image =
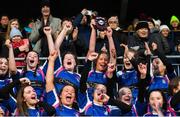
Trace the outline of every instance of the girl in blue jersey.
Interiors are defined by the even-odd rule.
[[[118,71],[116,75],[117,75],[117,82],[119,85],[119,87],[124,87],[122,86],[129,87],[131,89],[133,98],[133,103],[135,103],[136,99],[137,99],[139,90],[138,86],[140,79],[138,67],[139,62],[140,63],[148,63],[149,60],[150,62],[150,55],[149,57],[150,52],[150,48],[149,50],[147,43],[145,43],[146,49],[147,53],[148,52],[146,56],[146,60],[144,59],[145,60],[141,59],[143,60],[138,60],[138,55],[137,55],[138,53],[134,50],[130,48],[129,49],[127,45],[121,44],[120,46],[124,47],[125,50],[124,53],[123,61],[124,65],[122,70]],[[147,76],[149,74],[148,72]]]
[[[46,103],[38,100],[36,92],[32,86],[28,85],[25,85],[21,87],[18,92],[17,99],[17,107],[15,115],[18,116],[51,116],[55,114],[55,109],[53,107]],[[45,109],[44,110],[43,112],[41,108]]]
[[[31,81],[31,85],[35,90],[37,94],[38,99],[42,100],[44,96],[45,90],[45,76],[47,69],[47,64],[48,62],[46,61],[43,66],[40,67],[39,64],[39,56],[37,52],[35,51],[29,51],[27,54],[26,59],[25,57],[26,65],[24,69],[21,73],[18,74],[21,75],[16,77],[26,77]],[[48,40],[49,52],[50,52],[54,49],[54,45],[52,41],[51,43],[52,36],[51,35],[51,28],[47,26],[48,27],[44,27],[43,30],[46,35],[47,36],[51,39]]]
[[[150,91],[148,97],[147,96],[149,105],[148,107],[148,111],[145,115],[144,113],[144,116],[176,116],[176,114],[174,110],[170,107],[168,106],[165,95],[164,94],[161,90],[155,89],[157,90],[154,90]]]
[[[92,95],[93,100],[90,100],[88,96],[87,97],[88,93],[87,91],[88,87],[86,84],[88,77],[88,73],[91,68],[88,66],[92,64],[90,63],[97,58],[98,54],[94,52],[93,52],[89,54],[87,58],[87,61],[83,69],[81,76],[80,84],[80,88],[78,96],[80,111],[82,113],[86,115],[93,116],[105,116],[110,115],[109,105],[108,107],[107,103],[111,102],[111,105],[113,102],[113,104],[118,106],[118,108],[124,109],[128,111],[130,107],[126,104],[124,103],[118,102],[114,100],[107,95],[108,94],[113,93],[108,90],[108,89],[112,89],[112,81],[114,81],[113,72],[114,74],[115,69],[115,65],[111,64],[111,66],[109,63],[108,70],[107,69],[109,78],[110,77],[108,80],[108,85],[107,83],[108,88],[106,88],[106,86],[102,84],[96,84],[93,90]]]
[[[15,63],[13,49],[11,43],[10,45],[10,40],[7,40],[6,43],[6,45],[9,49],[9,61],[7,58],[1,57],[0,58],[0,89],[4,88],[6,86],[14,80],[13,78],[12,80],[12,76],[16,75],[16,65]],[[1,109],[3,109],[7,108],[7,111],[10,108],[8,108],[11,104],[11,101],[6,98],[7,99],[2,99],[0,102],[0,106],[4,107],[6,107]],[[14,89],[12,90],[11,91],[11,95],[13,95],[14,96],[16,92]],[[6,110],[3,111],[6,112]]]
[[[169,96],[170,95],[166,92],[168,92],[168,88],[170,80],[176,77],[176,74],[174,69],[172,65],[168,60],[164,54],[159,52],[157,48],[157,44],[153,42],[152,45],[153,50],[156,56],[157,54],[158,56],[158,58],[154,58],[152,62],[152,67],[153,77],[152,77],[148,90],[149,88],[149,91],[156,89],[161,89],[165,93],[167,100]]]
[[[55,60],[57,57],[57,51],[53,51],[55,52],[50,53],[50,55],[48,59],[49,60],[47,73],[46,76],[46,99],[49,104],[53,106],[56,110],[56,116],[78,116],[79,114],[79,112],[75,109],[73,107],[73,103],[75,102],[76,96],[76,90],[78,90],[74,88],[73,85],[64,85],[60,93],[60,95],[57,94],[54,83],[54,66]]]
[[[30,80],[26,78],[20,78],[19,80],[15,80],[1,89],[0,88],[0,93],[5,94],[2,96],[0,96],[3,99],[7,99],[11,101],[11,103],[9,111],[10,113],[7,115],[20,116],[32,116],[49,115],[49,116],[54,114],[55,110],[53,107],[45,103],[40,101],[37,99],[37,95],[35,91],[32,86],[28,85],[30,84]],[[11,96],[10,93],[10,91],[16,86],[20,86],[20,88],[17,94],[17,98],[16,99]],[[44,112],[40,111],[40,107],[42,107],[44,110]]]
[[[150,77],[146,74],[148,73],[147,70],[147,64],[141,63],[139,63],[137,67],[138,67],[138,72],[140,73],[138,77],[139,79],[137,85],[138,90],[139,88],[138,93],[136,99],[137,100],[133,100],[133,96],[132,89],[131,89],[127,86],[123,86],[119,89],[118,94],[118,95],[117,99],[125,103],[130,106],[132,106],[131,111],[127,112],[123,111],[125,110],[120,109],[116,108],[118,107],[112,108],[112,112],[111,115],[114,116],[142,116],[146,111],[145,106],[146,108],[146,104],[144,100],[146,88],[148,85],[148,77]]]
[[[75,87],[79,88],[79,84],[80,76],[79,74],[75,72],[75,70],[77,63],[77,58],[74,53],[67,48],[67,51],[64,51],[62,54],[60,51],[61,46],[65,38],[72,29],[72,22],[67,20],[66,22],[66,19],[63,23],[63,27],[61,32],[58,36],[55,42],[55,46],[56,50],[58,50],[59,55],[61,55],[61,59],[59,59],[63,62],[59,64],[56,63],[60,61],[56,61],[55,64],[55,66],[59,65],[59,69],[55,71],[55,80],[54,78],[55,83],[55,87],[58,94],[59,94],[62,89],[65,85],[73,85]]]
[[[116,52],[113,40],[112,33],[112,29],[110,27],[106,27],[108,28],[104,31],[108,39],[109,47],[109,49],[107,49],[103,47],[101,52],[98,55],[95,61],[93,68],[89,73],[87,81],[88,87],[88,95],[91,101],[92,101],[92,97],[93,89],[96,84],[107,84],[107,77],[109,77],[107,71],[108,65],[109,63],[112,64],[116,65]],[[87,55],[87,57],[90,53],[95,52],[96,40],[96,30],[94,26],[96,25],[96,24],[93,18],[91,22],[91,34],[89,48]],[[92,66],[89,67],[92,68]]]

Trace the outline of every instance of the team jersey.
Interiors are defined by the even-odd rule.
[[[138,92],[139,90],[137,86],[139,80],[138,79],[137,75],[137,71],[133,69],[134,70],[119,71],[118,71],[116,75],[117,75],[117,81],[119,86],[121,87],[125,86],[130,88],[132,92],[133,100],[133,104],[138,96]]]
[[[88,96],[91,101],[93,100],[92,93],[93,95],[94,88],[96,84],[102,84],[106,85],[107,83],[107,78],[106,73],[97,71],[91,70],[88,75],[87,84],[87,86]]]
[[[61,106],[59,100],[58,96],[57,95],[56,90],[55,89],[47,93],[46,94],[46,99],[47,103],[51,105],[56,109],[56,113],[55,116],[79,116],[79,112],[76,110],[72,108],[68,107],[64,105]]]
[[[60,61],[60,58],[58,58],[55,62],[55,67],[58,68],[54,73],[55,79],[54,77],[55,87],[58,94],[59,94],[62,89],[65,85],[70,85],[78,89],[80,84],[80,76],[81,78],[80,74],[73,72],[67,71],[62,65]]]
[[[106,105],[101,105],[91,102],[93,103],[91,103],[88,105],[87,106],[85,109],[85,110],[84,114],[88,116],[108,116],[110,112],[110,108]]]

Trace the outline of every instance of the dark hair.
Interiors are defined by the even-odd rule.
[[[64,18],[63,18],[61,23],[65,22],[63,21],[68,21],[73,22],[73,19],[71,18],[66,17]]]
[[[23,97],[24,91],[24,89],[29,86],[31,85],[28,84],[24,84],[23,87],[22,85],[18,91],[17,96],[17,103],[18,115],[15,116],[29,116],[28,113],[27,108],[28,110],[28,107],[25,101],[24,100],[24,95]]]
[[[146,98],[148,103],[149,103],[150,94],[153,92],[159,92],[163,98],[163,103],[162,108],[163,110],[167,110],[167,106],[168,106],[166,97],[162,90],[158,89],[153,89],[155,90],[151,90],[150,93],[149,91]]]
[[[180,80],[180,76],[178,76],[174,78],[170,81],[169,86],[169,92],[171,95],[175,95],[174,94],[173,90],[177,88],[179,84]]]
[[[2,14],[1,15],[1,20],[2,18],[2,17],[6,16],[7,17],[10,19],[8,14],[4,13]]]
[[[65,86],[62,86],[64,87],[60,90],[59,95],[59,99],[60,97],[60,95],[61,95],[63,90],[66,86],[70,86],[74,88],[75,92],[75,99],[77,99],[78,93],[78,88],[75,87],[71,85],[66,84]],[[75,102],[73,102],[72,107],[76,109],[76,110],[80,109],[78,107],[78,104]],[[61,99],[60,98],[60,103],[61,103]]]
[[[63,64],[63,62],[66,54],[70,54],[73,55],[74,58],[77,66],[78,62],[77,55],[74,53],[70,51],[65,51],[62,55],[62,60],[61,58],[62,62],[62,66]],[[75,67],[76,67],[76,66],[75,65]]]
[[[6,57],[0,56],[0,59],[6,59],[9,65],[9,63],[8,58]],[[4,75],[7,76],[8,76],[9,66],[8,64],[8,69],[6,74]]]
[[[51,7],[50,6],[50,0],[42,0],[40,4],[40,6],[41,8],[45,6]]]
[[[96,69],[97,60],[99,59],[100,55],[105,54],[106,54],[108,58],[108,63],[110,59],[110,57],[109,53],[104,51],[100,51],[98,54],[98,56],[96,60],[95,59],[93,68]]]
[[[26,62],[27,56],[30,52],[33,52],[37,54],[38,56],[38,62],[39,60],[39,56],[38,52],[37,52],[33,50],[31,51],[29,51],[26,55],[25,60]],[[25,76],[27,69],[27,63],[23,70],[23,75],[25,78]],[[39,66],[40,65],[37,65],[35,71],[33,75],[36,76],[36,72]]]

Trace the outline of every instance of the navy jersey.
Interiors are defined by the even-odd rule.
[[[126,113],[125,114],[122,110],[115,106],[110,106],[111,111],[110,116],[138,116],[138,113],[135,106],[134,104],[131,109],[132,110]]]
[[[6,107],[1,104],[0,103],[0,107],[4,112],[3,116],[9,116],[9,111]]]
[[[107,78],[106,73],[102,72],[98,72],[98,71],[91,70],[88,75],[87,84],[88,85],[87,88],[89,98],[92,102],[93,99],[92,96],[94,89],[95,85],[98,84],[102,84],[106,85],[107,83]]]
[[[162,110],[163,115],[166,116],[176,116],[176,114],[174,110],[170,107],[168,106],[166,111]],[[147,105],[148,109],[146,114],[142,115],[145,116],[150,116],[148,117],[153,116],[158,116],[158,114],[157,113],[153,113],[152,111],[152,107],[151,109],[150,105]]]
[[[168,85],[169,81],[168,77],[164,76],[166,77],[162,76],[154,76],[156,77],[152,78],[152,80],[148,89],[149,89],[149,91],[156,89],[168,89]]]
[[[110,112],[110,108],[106,105],[100,105],[93,103],[91,103],[88,105],[87,106],[85,109],[85,110],[84,114],[88,116],[109,116]]]
[[[54,78],[55,82],[55,87],[58,94],[59,94],[62,89],[65,85],[69,85],[73,86],[78,89],[80,85],[80,75],[74,72],[70,72],[65,69],[63,68],[65,67],[60,67],[55,74],[55,80]]]
[[[59,94],[62,89],[65,85],[69,85],[73,86],[78,89],[80,84],[80,74],[73,72],[68,71],[62,66],[61,59],[58,57],[55,62],[55,70],[56,68],[55,72],[54,73],[55,77],[54,82],[55,80],[55,87],[58,94]],[[59,69],[56,69],[57,67]]]
[[[111,110],[110,116],[141,116],[145,114],[146,112],[146,105],[147,107],[146,103],[141,103],[138,101],[136,101],[134,105],[133,103],[131,110],[129,112],[125,112],[116,106],[109,106]]]
[[[167,100],[169,97],[168,90],[169,80],[167,76],[163,77],[165,76],[154,76],[156,77],[152,78],[151,82],[148,88],[148,91],[155,90],[155,89],[159,89],[163,91],[166,97]]]
[[[0,100],[0,104],[5,113],[5,114],[9,114],[14,113],[14,108],[12,109],[9,107],[14,107],[14,100],[16,99],[12,98],[11,99],[12,96],[9,97],[11,98],[7,99],[2,99]],[[2,88],[6,86],[7,85],[12,82],[12,78],[8,77],[6,79],[2,80],[0,80],[0,88]],[[16,94],[17,91],[16,88],[13,88],[12,92],[10,93]],[[1,95],[3,95],[2,93]]]
[[[41,115],[39,110],[35,108],[29,108],[27,111],[29,116],[40,116]]]
[[[128,71],[118,71],[116,75],[117,75],[117,81],[120,87],[121,86],[126,86],[130,88],[132,92],[133,100],[134,103],[135,101],[138,96],[138,92],[139,90],[137,86],[138,82],[137,71],[135,70],[128,70],[130,71],[126,70]]]
[[[8,78],[4,80],[0,80],[0,90],[2,88],[11,82],[12,82],[12,79]]]
[[[43,98],[45,90],[44,91],[45,87],[45,74],[42,69],[40,69],[40,68],[36,70],[36,73],[33,72],[35,71],[27,71],[24,73],[20,73],[20,77],[22,77],[23,74],[23,77],[27,77],[31,82],[31,86],[35,89],[38,99],[39,99]]]
[[[27,71],[23,71],[20,73],[18,74],[20,74],[19,78],[22,77],[27,77],[31,82],[31,86],[35,89],[38,99],[40,99],[42,101],[44,96],[45,90],[45,84],[46,80],[45,82],[45,77],[47,70],[48,64],[47,60],[46,60],[43,66],[39,67],[38,67],[36,71],[30,71],[32,70]]]
[[[47,93],[46,94],[46,99],[47,103],[53,106],[56,110],[56,112],[55,116],[79,116],[79,112],[72,108],[65,106],[60,106],[60,102],[55,89],[51,91]]]

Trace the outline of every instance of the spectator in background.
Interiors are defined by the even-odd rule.
[[[171,18],[170,23],[170,29],[173,30],[179,30],[180,29],[179,20],[174,14]]]
[[[143,57],[143,55],[144,57],[146,53],[145,48],[145,42],[149,41],[148,40],[149,33],[150,29],[149,29],[147,21],[139,21],[135,29],[135,31],[134,35],[130,36],[129,36],[127,44],[129,49],[130,48],[131,48],[135,50],[136,52],[137,50],[137,54]]]
[[[0,23],[0,54],[1,56],[8,57],[7,53],[9,52],[6,51],[5,53],[4,50],[7,50],[6,46],[5,46],[6,34],[9,21],[9,16],[5,14],[1,16]]]
[[[20,24],[18,19],[16,18],[14,18],[10,20],[8,24],[6,36],[6,40],[10,39],[10,33],[12,28],[14,27],[18,29],[20,28]]]
[[[113,35],[112,33],[114,44],[115,44],[116,52],[117,52],[117,56],[123,56],[124,52],[124,49],[122,47],[118,46],[123,43],[123,44],[127,44],[127,36],[124,32],[123,34],[123,30],[120,28],[119,24],[119,21],[117,16],[111,16],[108,20],[108,24],[113,31]]]
[[[152,50],[152,46],[151,46],[154,41],[158,46],[158,50],[163,53],[168,54],[170,53],[170,48],[168,44],[167,40],[163,39],[164,38],[160,35],[159,31],[160,30],[156,28],[155,25],[155,24],[152,18],[149,18],[147,19],[150,31],[149,38],[149,45],[151,50]]]
[[[14,56],[20,58],[25,58],[27,53],[29,52],[30,48],[29,40],[27,39],[23,39],[22,34],[19,29],[18,29],[15,27],[14,26],[11,30],[10,34],[10,38],[12,43],[12,45],[14,52]],[[23,61],[16,61],[16,66],[19,67],[25,66],[27,64]]]
[[[0,24],[1,22],[0,27],[0,32],[5,33],[6,33],[9,20],[9,16],[5,14],[1,16]]]
[[[170,23],[170,29],[172,32],[173,39],[176,45],[178,45],[180,40],[180,34],[179,30],[180,30],[179,20],[174,14],[171,18]]]
[[[28,38],[32,31],[32,26],[33,28],[34,21],[32,19],[29,21],[28,22],[25,26],[22,31],[22,34],[24,38]]]
[[[75,54],[76,56],[78,52],[78,51],[83,52],[80,50],[78,50],[77,52],[76,47],[82,48],[80,49],[83,49],[83,46],[81,42],[77,42],[79,41],[78,34],[78,29],[74,28],[73,27],[72,23],[72,19],[68,18],[64,18],[61,25],[62,25],[62,29],[57,38],[60,37],[59,35],[61,35],[61,38],[63,35],[63,42],[62,40],[61,44],[60,48],[59,48],[62,55],[66,52],[69,51]]]
[[[78,37],[84,47],[79,49],[81,49],[81,52],[76,54],[79,56],[86,56],[88,50],[90,37],[91,29],[89,22],[90,23],[89,19],[90,20],[91,15],[93,15],[93,12],[88,11],[87,9],[83,9],[81,12],[81,13],[78,14],[73,21],[73,26],[76,27],[77,27],[78,31]],[[79,50],[78,47],[77,49]]]
[[[130,32],[134,32],[135,30],[135,28],[137,24],[139,21],[139,19],[138,18],[134,18],[131,24],[128,26],[127,31]]]
[[[168,44],[170,48],[170,53],[168,54],[173,54],[173,53],[175,50],[175,45],[174,40],[168,35],[170,35],[170,31],[171,31],[167,25],[161,25],[159,29],[159,32],[163,38],[163,39],[167,40]]]
[[[32,31],[29,37],[29,38],[32,43],[34,47],[33,46],[33,50],[37,51],[40,55],[41,56],[47,57],[49,55],[48,46],[46,38],[46,36],[43,31],[43,28],[46,26],[50,26],[52,29],[52,36],[54,41],[55,37],[55,34],[59,28],[61,24],[61,20],[58,18],[56,18],[51,15],[50,6],[50,1],[48,0],[42,0],[41,5],[41,13],[42,15],[40,19],[36,21],[35,22],[33,26]]]
[[[151,19],[154,21],[155,27],[155,28],[159,30],[161,24],[161,20],[157,19],[159,20]]]

